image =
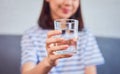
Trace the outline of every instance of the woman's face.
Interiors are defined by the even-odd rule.
[[[79,6],[79,0],[47,0],[45,1],[49,2],[51,13],[52,18],[55,19],[56,19],[60,18],[58,19],[63,18],[68,18],[72,16],[74,13],[75,15],[75,13],[77,10]]]

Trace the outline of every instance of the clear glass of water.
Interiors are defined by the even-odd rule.
[[[59,43],[55,43],[55,45],[69,45],[69,47],[67,49],[54,52],[57,54],[75,54],[77,51],[77,46],[78,32],[78,20],[72,19],[58,19],[54,21],[54,28],[55,30],[59,30],[63,33],[54,37],[58,37],[63,38],[66,40],[63,42]]]

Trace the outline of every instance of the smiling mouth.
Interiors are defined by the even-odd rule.
[[[68,9],[63,8],[62,11],[64,11],[62,12],[66,14],[70,12],[70,10]]]

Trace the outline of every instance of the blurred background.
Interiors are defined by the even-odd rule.
[[[32,26],[37,24],[37,20],[41,10],[43,0],[4,0],[0,0],[0,74],[20,74],[20,43],[21,37],[25,30],[31,27]],[[103,65],[97,66],[98,70],[98,74],[120,74],[120,57],[119,59],[120,53],[119,55],[120,49],[120,7],[120,0],[81,0],[82,7],[83,17],[85,24],[96,37],[97,40],[102,53],[105,59],[105,64]]]

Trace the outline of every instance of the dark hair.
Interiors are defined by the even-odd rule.
[[[40,27],[44,29],[54,29],[54,24],[53,26],[54,23],[51,16],[50,11],[49,3],[44,0],[42,10],[38,20],[38,24],[39,26]],[[81,6],[79,5],[78,9],[74,15],[69,18],[72,19],[77,19],[79,22],[79,29],[77,30],[81,31],[84,27],[84,25],[81,11]]]

